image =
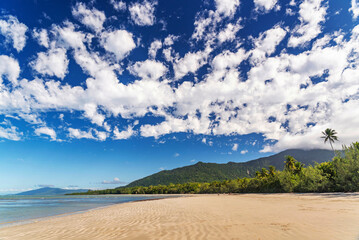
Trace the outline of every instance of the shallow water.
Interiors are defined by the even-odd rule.
[[[28,196],[0,196],[0,227],[9,224],[33,219],[53,216],[61,214],[72,213],[115,204],[128,202],[142,200],[163,198],[163,196],[134,196],[112,195],[106,195],[90,196],[83,195],[79,196],[38,196],[34,197]]]

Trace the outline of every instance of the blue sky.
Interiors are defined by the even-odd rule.
[[[327,148],[320,139],[321,131],[328,127],[336,129],[340,140],[337,147],[357,140],[359,120],[359,28],[358,24],[359,6],[356,1],[312,0],[260,0],[130,1],[108,0],[101,1],[49,0],[13,0],[0,2],[0,152],[0,193],[13,192],[48,185],[60,187],[101,188],[115,187],[161,170],[192,164],[198,161],[211,162],[245,161],[290,148]]]

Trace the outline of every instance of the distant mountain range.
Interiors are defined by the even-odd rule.
[[[309,150],[290,149],[271,156],[245,162],[236,163],[234,162],[228,162],[227,164],[207,163],[199,162],[193,165],[183,167],[170,170],[165,170],[132,182],[125,187],[158,185],[160,184],[164,185],[190,182],[205,182],[222,181],[232,179],[247,177],[253,177],[256,171],[261,170],[261,168],[268,168],[271,164],[279,170],[283,170],[284,166],[285,156],[289,155],[295,158],[306,166],[331,160],[334,156],[333,151],[319,149]]]
[[[63,195],[71,193],[80,192],[86,192],[89,190],[87,189],[80,189],[72,190],[57,188],[47,187],[43,187],[45,188],[41,188],[29,191],[23,192],[22,192],[15,195],[30,196],[48,196],[59,195]]]

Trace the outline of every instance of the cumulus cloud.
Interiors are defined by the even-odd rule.
[[[238,149],[238,145],[236,142],[234,145],[233,143],[232,150],[233,151],[237,151]]]
[[[126,10],[127,7],[125,2],[116,0],[110,0],[110,2],[114,8],[114,9],[118,11],[122,11]]]
[[[105,119],[105,117],[104,115],[99,113],[97,105],[96,105],[92,103],[89,103],[84,106],[85,116],[89,118],[94,123],[100,126],[102,126]]]
[[[240,153],[243,155],[249,152],[247,151],[249,150],[242,150]]]
[[[20,68],[18,63],[17,60],[16,60],[11,57],[4,55],[0,55],[0,88],[4,80],[3,77],[5,76],[12,84],[17,85],[17,80],[19,76],[20,72]]]
[[[93,136],[91,128],[89,131],[86,132],[86,131],[79,130],[81,129],[68,128],[68,130],[69,134],[68,134],[70,138],[81,139],[97,139]]]
[[[291,36],[288,42],[288,47],[296,47],[304,45],[316,37],[321,33],[321,25],[325,20],[326,12],[328,7],[324,4],[325,0],[304,0],[300,5],[299,15],[300,15],[299,19],[301,23],[294,28],[291,34]]]
[[[37,136],[46,135],[50,137],[52,141],[56,140],[57,136],[56,131],[55,133],[54,129],[47,127],[41,127],[36,129],[35,128],[35,133]]]
[[[244,60],[247,58],[247,55],[243,49],[238,49],[237,52],[233,52],[227,51],[229,50],[224,51],[216,56],[214,58],[211,65],[217,71],[219,71],[236,67],[237,66]]]
[[[37,54],[37,59],[30,63],[30,64],[35,71],[40,74],[50,76],[55,76],[61,79],[63,79],[64,78],[68,71],[68,65],[69,61],[66,54],[66,49],[61,48],[57,48],[55,49],[51,49],[47,52],[42,52]]]
[[[135,42],[134,42],[132,34],[128,32],[125,30],[116,30],[112,32],[107,32],[103,33],[101,40],[101,43],[105,50],[114,54],[116,57],[118,61],[121,60],[129,54],[136,46]]]
[[[277,3],[278,0],[254,0],[254,1],[256,8],[260,10],[269,11],[273,9]]]
[[[155,6],[157,5],[157,1],[151,1],[153,2],[147,1],[146,0],[141,3],[138,2],[131,5],[129,7],[131,18],[134,22],[136,24],[140,26],[150,26],[154,24],[155,20],[154,12],[155,10]]]
[[[215,0],[216,8],[217,12],[224,15],[225,16],[233,16],[237,9],[240,3],[239,0]]]
[[[167,68],[160,62],[152,60],[147,60],[143,62],[137,62],[133,65],[129,67],[129,70],[131,74],[141,77],[143,79],[149,79],[156,80],[163,76],[167,70]]]
[[[37,40],[40,45],[45,47],[48,48],[49,46],[49,42],[48,31],[45,29],[34,29],[33,32],[33,37]]]
[[[65,22],[64,22],[63,26],[55,25],[53,26],[52,31],[52,32],[55,36],[56,43],[59,47],[63,47],[67,49],[71,48],[77,50],[83,50],[86,48],[85,45],[86,39],[88,35],[85,34],[79,31],[76,31],[73,23],[67,21]]]
[[[19,52],[25,47],[27,38],[26,33],[28,29],[26,25],[22,23],[20,23],[16,17],[9,15],[11,16],[7,16],[2,19],[0,19],[0,32],[5,38],[7,42],[11,42],[12,43],[14,48]]]
[[[96,135],[98,140],[103,141],[105,141],[108,137],[108,133],[104,131],[102,131],[94,130],[94,131]]]
[[[62,63],[72,57],[88,78],[76,87],[57,79],[23,78],[17,59],[4,55],[0,55],[0,112],[18,117],[30,123],[46,126],[41,114],[49,111],[78,112],[82,121],[88,124],[95,124],[97,129],[88,126],[83,130],[64,127],[69,138],[84,138],[102,141],[109,139],[127,139],[134,135],[157,138],[166,134],[182,132],[200,135],[203,143],[214,145],[207,136],[228,135],[262,134],[266,145],[261,151],[277,151],[292,147],[304,148],[325,147],[319,137],[323,129],[331,127],[337,130],[342,144],[355,140],[359,134],[355,127],[359,124],[357,116],[359,107],[358,79],[359,75],[359,25],[350,32],[340,31],[320,34],[327,7],[324,1],[304,0],[299,7],[299,24],[293,29],[285,27],[285,22],[276,24],[267,30],[257,33],[247,42],[237,36],[239,20],[232,18],[240,4],[235,0],[232,5],[223,6],[217,1],[215,9],[206,10],[196,16],[194,33],[190,39],[190,47],[179,50],[177,44],[173,44],[177,37],[163,36],[152,42],[140,41],[137,45],[149,50],[149,59],[142,58],[134,61],[122,61],[136,46],[132,34],[125,30],[111,28],[98,34],[92,34],[68,21],[50,27],[44,35],[42,30],[35,30],[39,43],[50,48],[46,52],[38,54],[33,66],[39,61],[38,73],[48,76],[64,77],[67,71],[67,65],[60,71],[49,63],[54,50],[60,49],[65,54]],[[150,121],[136,128],[130,123],[116,128],[117,118],[132,120],[152,116],[159,120],[154,122]],[[17,140],[22,137],[20,130],[10,124],[0,128],[0,137]],[[43,127],[35,130],[36,134],[56,139],[56,130]],[[292,51],[280,46],[301,46],[313,40],[314,44]],[[106,52],[96,50],[92,44],[99,41]],[[161,48],[168,62],[163,63],[157,52]],[[191,73],[195,74],[195,81],[180,79]],[[132,82],[126,81],[128,72],[137,78]]]
[[[252,52],[252,62],[257,62],[266,59],[267,56],[273,53],[278,45],[283,39],[286,35],[286,31],[282,28],[279,26],[275,26],[274,28],[270,29],[263,33],[256,39],[254,41],[255,48]]]
[[[106,180],[105,180],[100,183],[105,184],[126,184],[126,182],[120,181],[120,179],[116,177],[114,179],[110,181]]]
[[[163,43],[165,46],[169,46],[173,45],[176,40],[178,40],[179,37],[177,36],[175,36],[171,34],[169,35],[165,38]]]
[[[149,57],[152,58],[156,58],[157,52],[158,50],[162,48],[162,42],[160,40],[156,40],[152,42],[149,48],[148,53]]]
[[[72,8],[72,13],[74,17],[80,21],[83,24],[94,31],[97,32],[101,31],[103,27],[103,23],[105,22],[106,18],[105,13],[94,8],[91,9],[87,7],[84,3],[77,3],[73,9]]]
[[[17,128],[13,126],[7,127],[1,127],[0,125],[0,138],[8,139],[10,140],[17,141],[21,140],[22,135],[18,130]]]
[[[349,10],[351,13],[352,11],[353,19],[357,19],[357,18],[359,15],[359,5],[357,1],[358,0],[351,0],[351,8]]]
[[[136,134],[136,131],[133,130],[133,126],[128,126],[127,129],[123,130],[124,131],[119,131],[118,127],[115,127],[114,132],[114,139],[120,140],[121,139],[127,139],[131,137]]]
[[[203,51],[199,51],[199,52],[188,53],[182,58],[177,60],[174,66],[173,65],[175,75],[175,79],[179,79],[188,74],[189,73],[194,73],[202,66],[206,63],[207,57],[207,53]]]
[[[236,35],[236,34],[242,27],[239,23],[235,24],[233,24],[229,23],[226,27],[225,29],[218,33],[218,40],[220,44],[227,41],[232,41],[235,39]]]

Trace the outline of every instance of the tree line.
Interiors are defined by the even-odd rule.
[[[343,146],[343,152],[337,151],[335,156],[332,161],[326,162],[312,166],[305,166],[301,163],[291,156],[286,156],[284,162],[285,166],[283,171],[280,171],[271,166],[267,169],[263,167],[261,171],[256,171],[256,176],[252,178],[241,178],[223,181],[216,181],[208,183],[199,183],[195,182],[180,184],[161,185],[144,187],[140,186],[134,187],[122,187],[113,189],[90,191],[83,193],[75,193],[78,194],[176,194],[194,194],[217,193],[276,193],[299,192],[352,192],[359,191],[359,142],[354,142],[349,147]]]

